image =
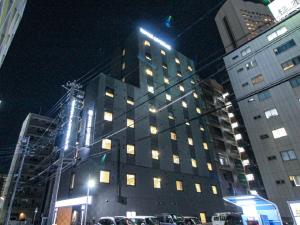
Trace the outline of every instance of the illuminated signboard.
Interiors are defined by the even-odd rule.
[[[140,32],[149,38],[158,43],[162,46],[169,50],[171,50],[171,46],[166,43],[155,36],[144,29],[142,28],[140,28]]]
[[[300,0],[276,0],[272,2],[271,2],[268,6],[273,15],[277,21],[280,21],[286,17],[290,14],[295,11],[298,11],[300,8]]]

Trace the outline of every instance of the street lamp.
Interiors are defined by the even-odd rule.
[[[89,175],[89,178],[87,184],[87,198],[85,208],[85,214],[84,221],[84,225],[86,225],[87,217],[87,211],[88,207],[89,197],[90,188],[93,188],[95,185],[95,180],[91,179]]]

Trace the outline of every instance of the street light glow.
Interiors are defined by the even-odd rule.
[[[88,186],[89,188],[93,188],[95,185],[95,180],[91,179],[88,181]]]

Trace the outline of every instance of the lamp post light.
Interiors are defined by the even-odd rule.
[[[91,179],[89,175],[89,178],[87,184],[87,198],[85,208],[84,223],[84,225],[86,225],[87,219],[87,214],[89,199],[89,195],[90,189],[94,187],[95,185],[95,180]]]

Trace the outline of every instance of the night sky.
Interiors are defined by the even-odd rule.
[[[214,20],[216,9],[210,15],[185,32],[182,36],[175,41],[177,35],[183,31],[196,20],[221,1],[219,0],[175,0],[171,1],[163,0],[76,0],[28,0],[23,17],[0,71],[0,98],[5,102],[0,108],[0,172],[7,169],[11,158],[6,156],[13,152],[23,120],[29,112],[40,113],[46,113],[56,101],[64,94],[64,89],[60,86],[69,80],[73,80],[80,77],[94,66],[111,58],[113,50],[118,43],[122,41],[138,26],[142,25],[150,30],[159,29],[165,33],[164,40],[182,53],[198,61],[204,59],[209,54],[223,48],[217,30]],[[171,29],[164,25],[164,21],[170,14],[174,20]]]

